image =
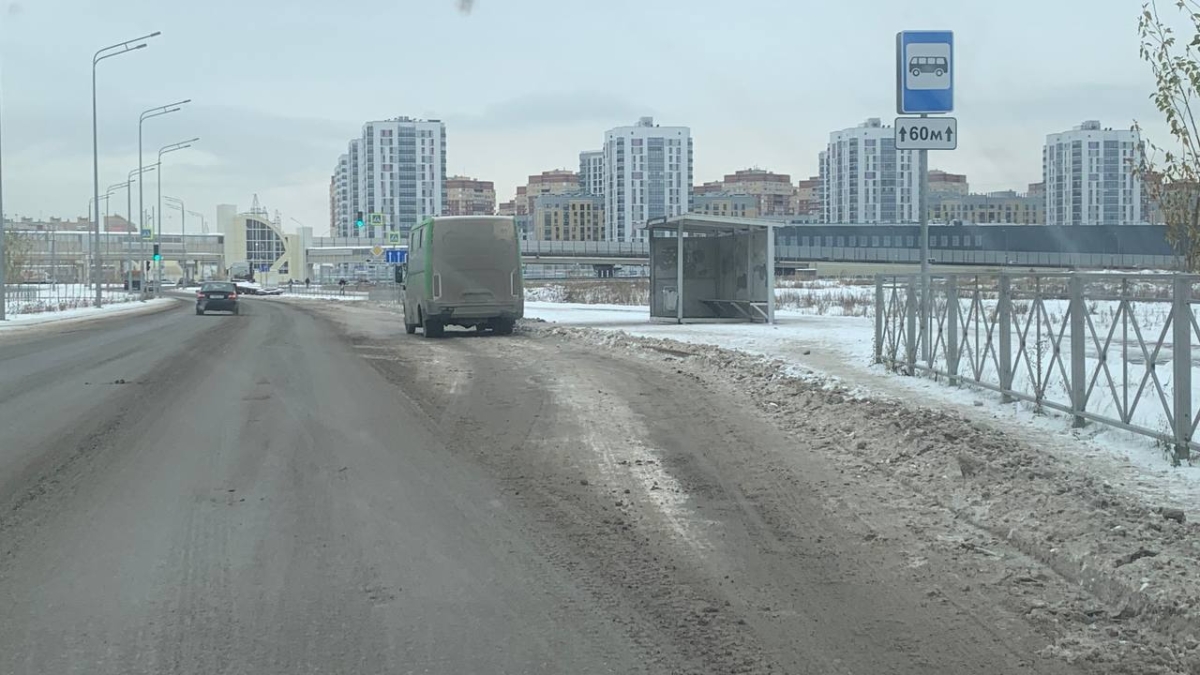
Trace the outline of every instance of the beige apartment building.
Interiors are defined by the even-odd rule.
[[[576,192],[568,194],[542,194],[534,197],[530,233],[532,239],[544,241],[601,241],[604,237],[604,197],[600,195],[585,194],[577,191],[580,187],[576,184]]]
[[[493,182],[489,181],[484,181],[462,176],[453,176],[446,179],[446,204],[445,215],[456,216],[481,215],[492,215],[496,210],[496,195]]]

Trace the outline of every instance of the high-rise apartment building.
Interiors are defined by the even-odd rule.
[[[1047,135],[1043,153],[1043,179],[1045,190],[1047,225],[1118,225],[1142,223],[1144,202],[1142,185],[1137,170],[1143,151],[1141,139],[1136,131],[1102,128],[1099,121],[1089,120],[1069,131]]]
[[[340,186],[335,193],[333,211],[337,213],[335,231],[342,235],[382,239],[385,232],[400,232],[402,237],[424,217],[443,214],[446,202],[446,137],[444,124],[437,120],[420,120],[404,117],[370,122],[363,124],[361,137],[350,140],[347,153],[340,158],[334,173],[334,183]],[[383,226],[377,227],[369,224],[372,213],[382,214]],[[361,211],[368,224],[361,229],[355,227],[356,214]]]
[[[584,194],[604,195],[604,151],[584,151],[579,154],[579,187]]]
[[[822,212],[822,221],[829,223],[918,223],[918,175],[915,151],[895,149],[894,130],[876,118],[871,118],[856,127],[832,132],[826,151],[820,153]]]
[[[496,210],[496,196],[494,185],[491,181],[484,181],[461,176],[454,176],[446,179],[446,208],[443,215],[457,216],[480,215],[492,215]]]
[[[602,196],[577,192],[568,194],[545,194],[535,197],[531,222],[530,238],[547,241],[598,241],[602,239],[604,226],[604,200]]]
[[[651,218],[679,215],[688,212],[693,176],[693,145],[689,127],[678,126],[663,127],[655,125],[652,117],[642,117],[635,126],[612,128],[605,133],[604,158],[605,238],[612,241],[628,241],[642,238],[645,234],[640,228]]]
[[[336,236],[350,236],[352,213],[351,189],[350,184],[350,157],[348,153],[340,156],[331,178],[331,233]]]

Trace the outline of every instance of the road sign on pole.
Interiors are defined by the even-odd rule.
[[[401,242],[401,237],[399,232],[388,232],[387,235],[388,243],[392,245],[399,245]]]
[[[149,240],[153,239],[153,230],[150,228],[142,228],[141,231],[141,236],[142,240]]]
[[[384,226],[384,213],[369,213],[369,225],[374,226]]]
[[[408,250],[404,249],[390,249],[386,251],[385,262],[389,264],[402,264],[406,263]]]
[[[377,257],[383,254],[384,249],[380,245],[376,245],[372,247],[371,252],[373,256]]]
[[[952,117],[896,118],[894,128],[895,147],[899,150],[956,150],[958,140],[957,119]]]
[[[903,31],[896,34],[896,78],[897,114],[938,114],[953,112],[954,76],[953,31]]]

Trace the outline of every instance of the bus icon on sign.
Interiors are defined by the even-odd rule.
[[[942,77],[948,70],[947,58],[938,56],[940,57],[911,57],[909,64],[909,69],[910,73],[914,78],[919,77],[923,74],[932,74],[936,77]]]

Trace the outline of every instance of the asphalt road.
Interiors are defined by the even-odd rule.
[[[821,468],[777,474],[762,461],[795,445],[714,392],[695,391],[671,370],[596,354],[562,340],[529,337],[429,340],[403,335],[394,313],[346,310],[340,319],[276,301],[250,300],[240,316],[194,316],[188,305],[160,314],[0,337],[0,673],[279,673],[987,673],[1070,672],[1064,664],[1034,657],[1044,638],[980,596],[974,604],[938,604],[906,581],[908,556],[871,547],[817,496]]]

